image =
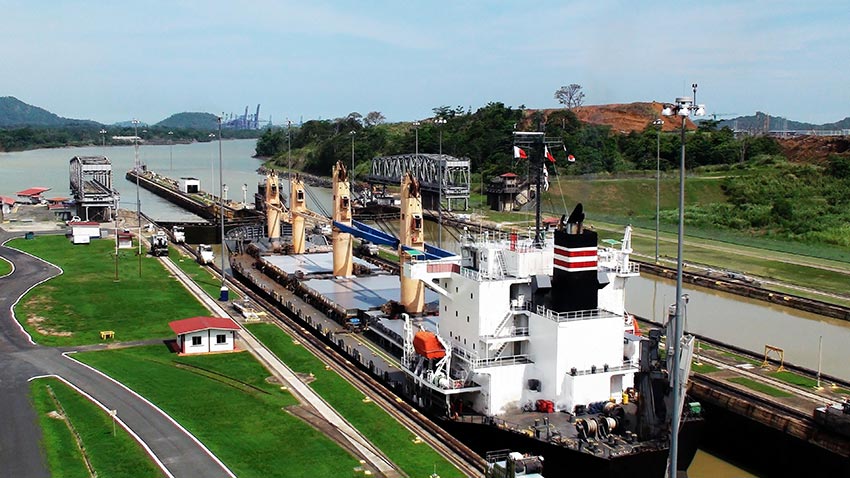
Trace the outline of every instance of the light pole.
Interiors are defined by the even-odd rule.
[[[418,144],[418,130],[421,123],[419,121],[415,121],[411,124],[413,124],[415,131],[415,154],[418,158],[419,151]]]
[[[138,129],[139,120],[133,118],[132,123],[134,126],[134,171],[136,175],[136,194],[137,216],[138,233],[137,237],[138,243],[139,271],[139,278],[142,274],[142,265],[141,261],[142,249],[141,245],[142,241],[142,228],[140,210],[139,181],[140,181],[139,177],[141,173],[141,169],[139,157]]]
[[[229,300],[229,293],[226,285],[225,262],[225,255],[226,251],[225,236],[224,194],[223,177],[222,133],[222,117],[218,116],[218,135],[219,157],[219,199],[220,221],[221,245],[221,283],[219,300],[225,302]]]
[[[211,154],[211,162],[210,160],[211,168],[211,179],[208,193],[210,198],[214,197],[213,192],[214,176],[214,154]],[[211,142],[213,141],[216,135],[213,133],[209,133],[208,136]]]
[[[354,179],[355,157],[355,152],[354,148],[355,146],[354,142],[356,133],[353,129],[349,134],[351,138],[351,166],[350,179],[350,183],[352,187],[352,191],[353,193]]]
[[[660,204],[660,135],[663,127],[664,121],[659,118],[652,122],[653,125],[658,127],[657,130],[657,156],[656,185],[656,217],[655,240],[655,263],[658,264],[659,260],[659,226]]]
[[[288,166],[288,174],[290,177],[292,173],[291,156],[291,121],[287,118],[287,142],[288,148],[287,152]]]
[[[174,132],[170,131],[168,132],[169,138],[169,143],[170,163],[170,171],[173,171],[173,133]]]
[[[676,99],[675,104],[665,106],[661,114],[665,116],[678,116],[682,117],[681,126],[681,147],[678,218],[677,265],[676,288],[676,304],[673,328],[673,338],[668,337],[667,342],[668,354],[672,343],[673,403],[669,476],[676,476],[678,461],[678,438],[681,416],[681,408],[680,403],[684,399],[681,395],[681,378],[679,373],[681,356],[681,344],[683,333],[683,322],[682,313],[684,308],[682,290],[683,256],[684,226],[685,165],[685,142],[686,122],[689,115],[702,116],[706,113],[703,105],[696,105],[694,99],[696,95],[697,84],[693,83],[694,98],[680,97]]]
[[[443,174],[442,138],[442,126],[446,123],[446,119],[442,117],[439,117],[434,120],[439,129],[439,149],[438,172],[438,203],[437,207],[438,217],[438,247],[442,248],[442,214],[441,210],[442,202]]]
[[[106,156],[105,145],[105,135],[107,132],[107,130],[103,129],[102,128],[99,132],[99,133],[102,137],[102,146],[103,154],[104,158]]]

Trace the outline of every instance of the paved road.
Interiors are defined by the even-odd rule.
[[[118,416],[141,440],[170,475],[176,477],[230,477],[235,476],[187,432],[156,408],[121,385],[65,356],[57,349],[35,346],[28,339],[12,316],[12,306],[30,287],[59,273],[58,269],[44,262],[0,245],[0,255],[15,264],[15,272],[0,280],[0,425],[0,477],[37,478],[50,476],[39,446],[41,434],[36,415],[28,399],[28,378],[42,375],[58,375],[86,393],[109,409],[117,410]],[[0,244],[12,236],[0,230]]]

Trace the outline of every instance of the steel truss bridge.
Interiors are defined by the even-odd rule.
[[[105,156],[75,156],[70,161],[69,167],[70,171],[70,186],[76,205],[77,214],[87,221],[91,220],[106,221],[112,220],[114,212],[119,200],[119,193],[114,189],[111,162]]]
[[[470,159],[463,159],[444,154],[406,154],[392,156],[376,157],[372,159],[370,173],[366,179],[370,183],[396,186],[400,185],[403,174],[409,171],[420,183],[420,187],[426,200],[426,206],[435,209],[440,197],[447,202],[447,210],[452,211],[452,200],[463,200],[464,209],[468,209],[470,189]]]

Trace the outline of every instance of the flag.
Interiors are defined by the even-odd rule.
[[[570,162],[575,162],[575,160],[576,160],[574,156],[570,154],[569,156],[568,154],[567,160]]]
[[[516,146],[513,147],[514,151],[514,158],[517,159],[526,159],[527,157],[527,153],[522,149]]]
[[[542,187],[543,191],[548,191],[549,187],[549,176],[548,169],[545,164],[542,165],[543,169],[543,180]]]
[[[549,151],[547,146],[544,146],[545,154],[545,156],[550,162],[555,163],[555,159],[554,157]]]

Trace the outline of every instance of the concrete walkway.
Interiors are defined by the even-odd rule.
[[[239,336],[245,348],[270,370],[276,378],[286,385],[304,404],[313,407],[317,414],[339,431],[347,442],[375,469],[388,478],[394,478],[403,476],[387,458],[317,394],[277,357],[272,353],[247,330],[243,327],[239,332]],[[178,267],[168,257],[159,259],[172,274],[215,315],[221,317],[232,317],[230,311],[224,309],[219,302],[211,298]]]
[[[134,434],[168,477],[235,477],[232,473],[196,439],[166,414],[132,391],[102,374],[63,355],[62,350],[34,345],[13,316],[13,307],[22,296],[34,286],[61,273],[59,269],[41,260],[1,245],[0,256],[15,264],[14,273],[0,279],[0,405],[0,475],[18,478],[46,478],[50,476],[40,445],[41,431],[36,414],[29,400],[29,379],[36,376],[56,375],[63,378],[109,410],[116,410],[120,422]],[[0,244],[17,235],[0,231]]]

